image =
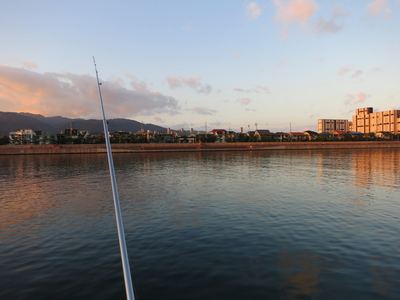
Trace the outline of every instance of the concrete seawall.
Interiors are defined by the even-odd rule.
[[[257,143],[205,143],[183,144],[112,144],[113,153],[132,153],[155,152],[181,152],[204,151],[244,151],[267,150],[301,150],[324,149],[352,149],[387,148],[400,148],[400,141],[375,141],[371,142],[363,141],[358,142],[273,142],[265,143],[261,142]],[[42,154],[85,154],[106,153],[106,149],[105,144],[97,144],[93,145],[85,144],[80,145],[14,145],[0,146],[0,155],[19,155]]]

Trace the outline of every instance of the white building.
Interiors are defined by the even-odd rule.
[[[9,135],[10,142],[11,144],[20,145],[30,145],[35,143],[36,132],[31,129],[18,129],[18,130],[14,132],[10,132]]]

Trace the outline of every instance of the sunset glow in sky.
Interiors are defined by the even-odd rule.
[[[52,1],[48,0],[26,1],[14,0],[4,2],[0,11],[0,31],[2,39],[0,50],[0,111],[37,113],[48,117],[57,116],[101,119],[101,115],[92,56],[96,57],[107,118],[128,118],[165,127],[204,130],[205,121],[209,129],[222,128],[238,131],[240,127],[266,129],[273,131],[291,131],[316,130],[318,118],[350,119],[356,108],[372,106],[375,111],[400,109],[400,0],[324,0],[207,1],[150,0],[146,1]]]

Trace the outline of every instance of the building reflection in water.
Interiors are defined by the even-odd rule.
[[[3,199],[0,203],[1,226],[9,229],[3,234],[11,234],[16,224],[24,225],[18,227],[19,233],[33,230],[30,220],[35,219],[36,225],[41,218],[46,219],[46,227],[57,226],[60,221],[57,217],[47,218],[51,215],[69,215],[73,218],[86,217],[100,212],[113,213],[112,201],[107,207],[97,201],[109,192],[109,183],[106,163],[95,156],[83,155],[53,155],[41,156],[18,156],[2,157],[2,171],[0,171],[0,185],[3,177],[7,183],[1,186],[0,191]],[[92,174],[98,172],[104,172],[104,181],[97,173],[94,180]],[[71,202],[70,211],[65,210],[64,202]],[[12,186],[8,183],[12,177]]]
[[[303,297],[306,299],[317,299],[320,293],[319,284],[319,275],[320,271],[319,267],[321,258],[315,257],[308,251],[303,251],[300,253],[291,253],[287,250],[280,252],[280,271],[284,278],[282,290],[286,292],[282,297],[282,299],[299,299]]]
[[[400,162],[400,152],[396,149],[358,149],[347,150],[344,149],[340,150],[332,150],[322,151],[318,153],[319,181],[334,185],[338,183],[337,178],[338,172],[348,171],[352,172],[353,184],[358,188],[364,189],[373,186],[377,186],[398,188],[400,185],[400,172],[399,168]]]

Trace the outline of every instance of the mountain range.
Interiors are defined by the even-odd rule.
[[[0,136],[7,136],[11,131],[15,131],[19,129],[32,129],[35,131],[44,131],[53,134],[57,134],[71,127],[71,121],[73,124],[73,128],[80,130],[87,130],[91,133],[103,133],[103,125],[102,120],[91,119],[87,120],[78,118],[74,119],[60,116],[48,117],[38,114],[26,113],[4,112],[0,112]],[[109,119],[108,122],[109,131],[114,132],[119,130],[123,130],[129,132],[136,132],[142,129],[160,132],[166,132],[166,128],[152,124],[143,124],[137,121],[123,118],[117,118],[115,119]]]

